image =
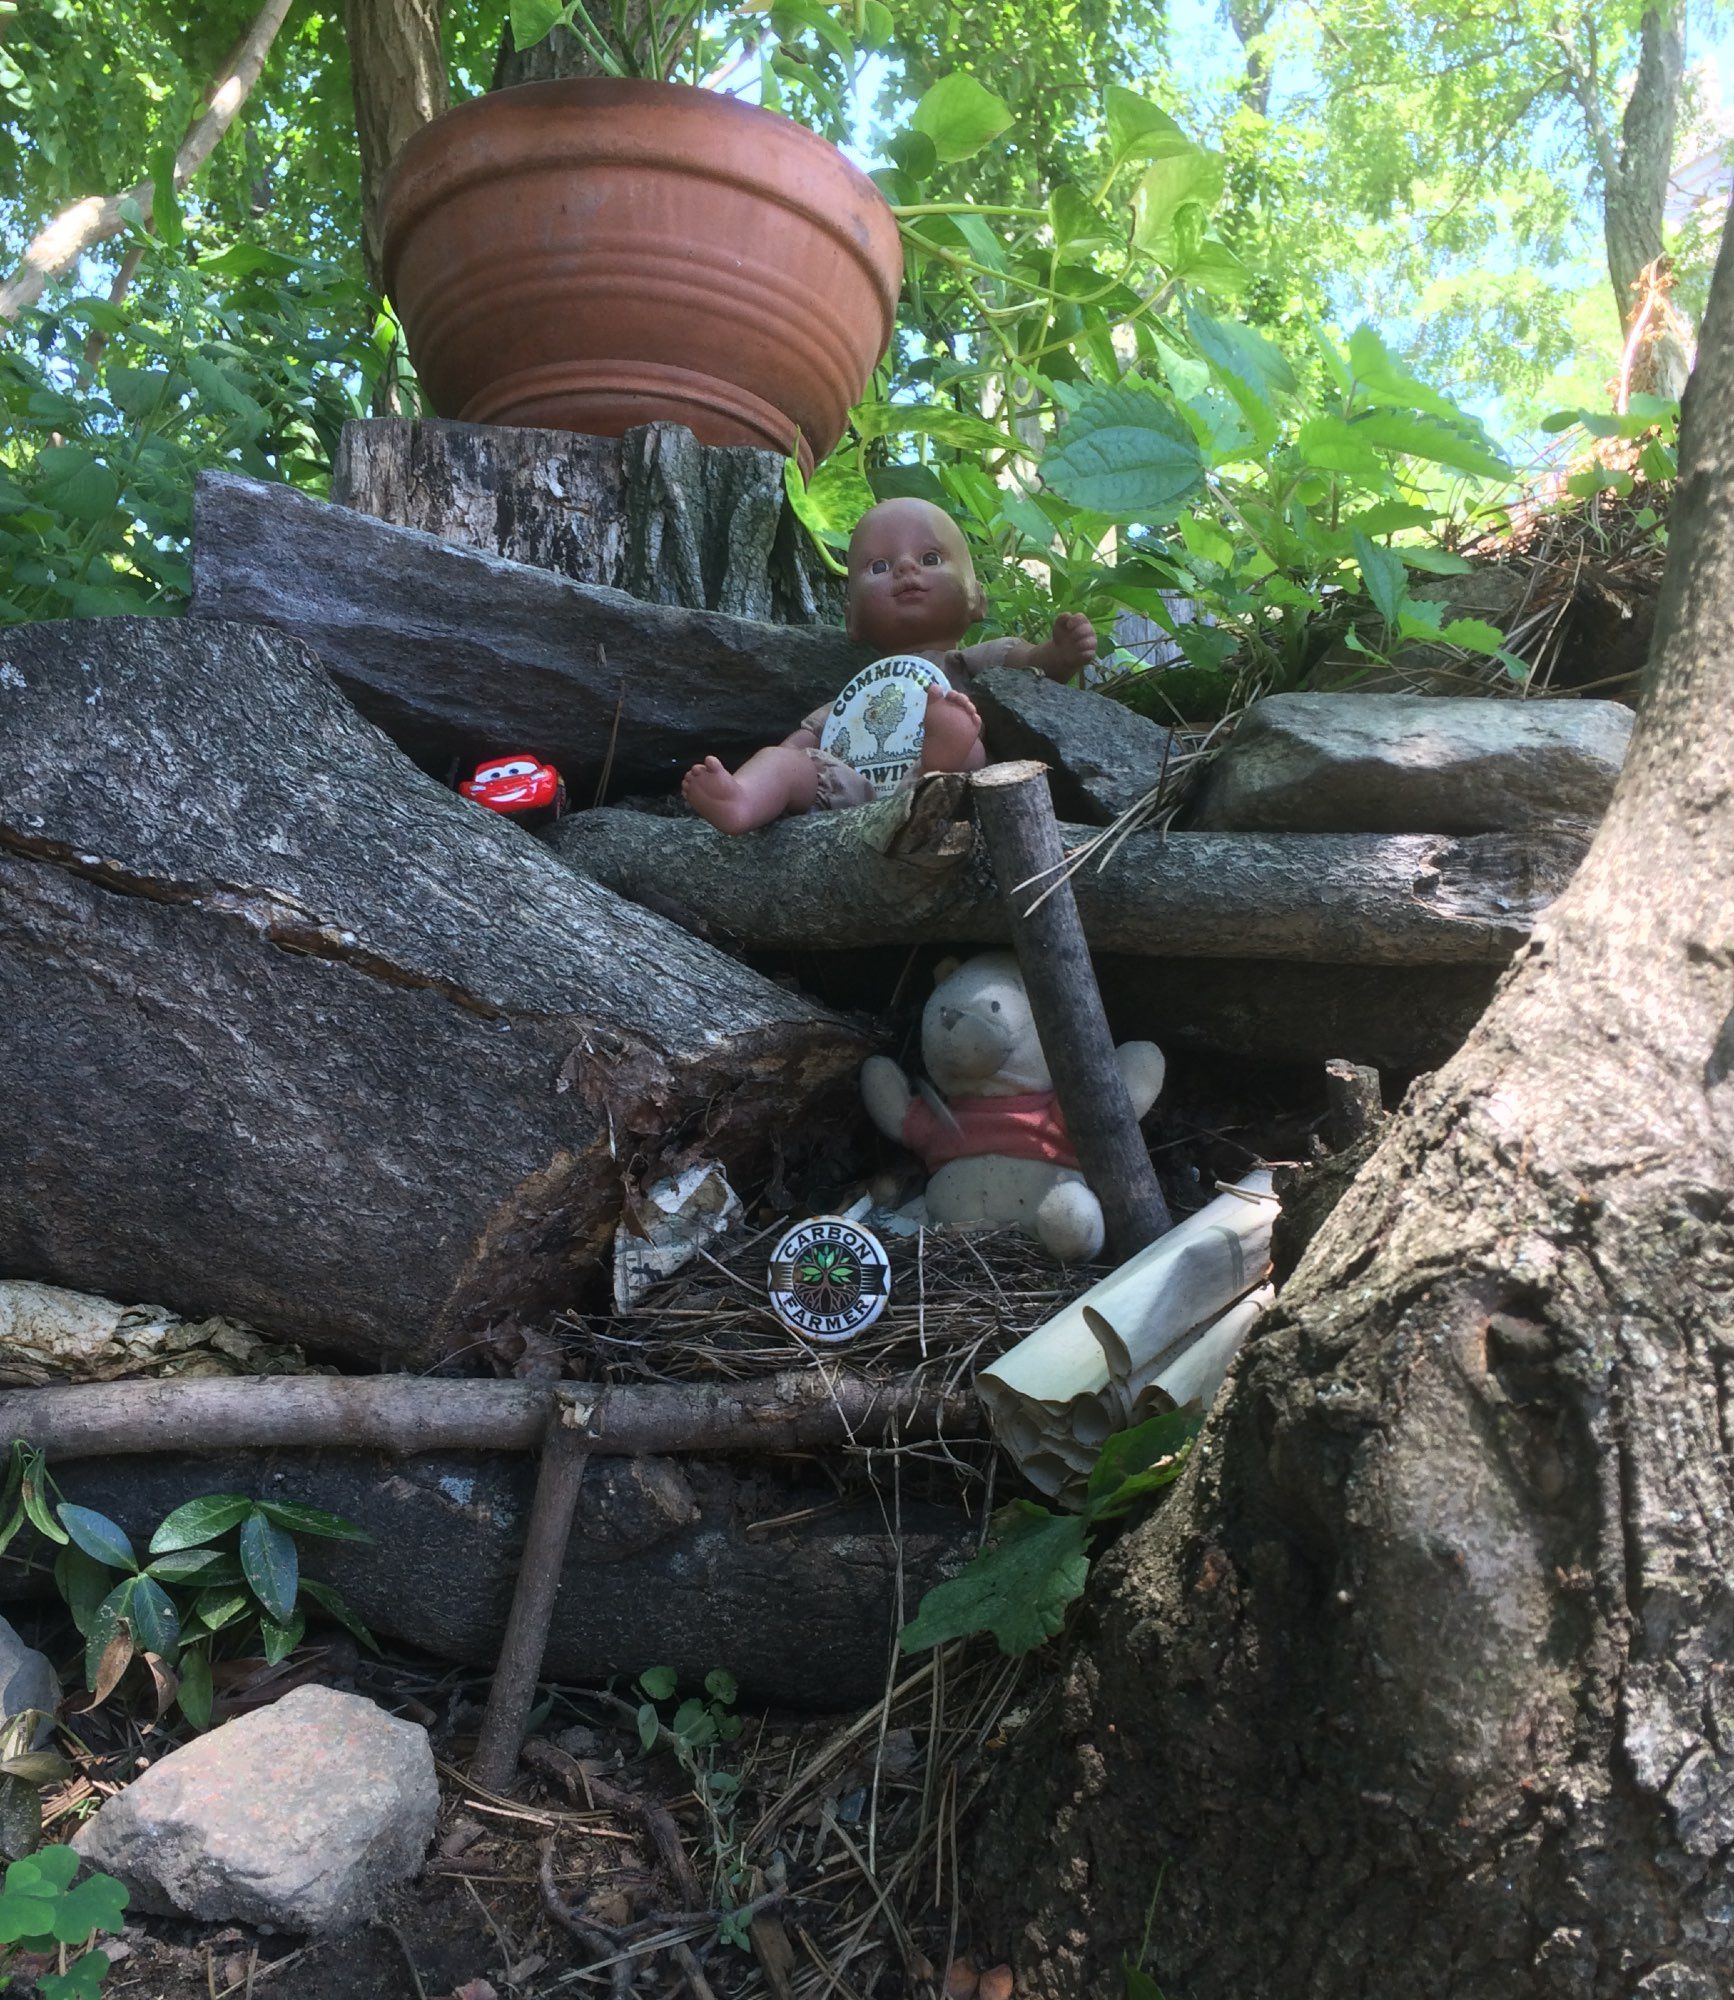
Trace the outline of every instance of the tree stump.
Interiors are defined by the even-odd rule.
[[[787,504],[783,460],[773,453],[735,446],[702,446],[684,425],[650,424],[616,440],[545,429],[487,426],[432,419],[379,418],[346,423],[334,468],[331,498],[342,505],[479,550],[628,593],[643,600],[784,624],[842,623],[842,593]]]

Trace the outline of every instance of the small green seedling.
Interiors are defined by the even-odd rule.
[[[73,1888],[72,1883],[81,1862],[71,1847],[53,1846],[11,1862],[0,1885],[0,1989],[10,1983],[5,1969],[18,1953],[49,1954],[63,1946],[86,1947],[97,1932],[119,1933],[128,1896],[123,1886],[112,1877],[95,1873]],[[40,2000],[96,2000],[110,1963],[101,1949],[86,1949],[63,1971],[37,1974],[35,1990]]]

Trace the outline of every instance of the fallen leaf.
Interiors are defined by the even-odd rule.
[[[1012,2000],[1014,1977],[1009,1965],[1001,1964],[984,1970],[981,1974],[977,1990],[977,2000]]]
[[[953,1961],[946,1974],[944,1986],[945,2000],[975,2000],[979,1983],[980,1976],[972,1961],[962,1958]]]
[[[477,1978],[466,1982],[453,1990],[448,2000],[498,2000],[496,1989],[490,1982],[482,1978]]]

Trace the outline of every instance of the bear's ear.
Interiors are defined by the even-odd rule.
[[[961,969],[963,961],[955,955],[949,955],[942,958],[935,966],[933,975],[935,987],[943,984],[950,979]]]

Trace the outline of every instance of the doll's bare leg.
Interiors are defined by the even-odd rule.
[[[806,813],[814,807],[819,777],[812,759],[805,750],[779,744],[756,752],[732,775],[716,757],[708,757],[692,768],[682,782],[682,795],[702,818],[723,833],[737,834],[769,824],[786,813]]]
[[[923,772],[956,771],[979,767],[984,758],[980,750],[981,718],[973,703],[958,690],[942,691],[929,691],[924,722],[924,734],[920,767]]]

